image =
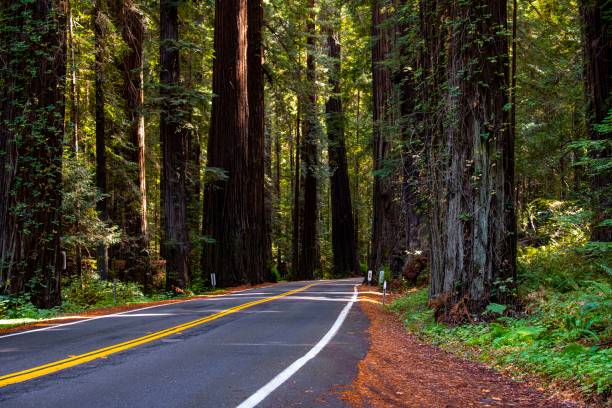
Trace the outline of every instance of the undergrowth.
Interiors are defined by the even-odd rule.
[[[534,374],[547,379],[578,385],[586,397],[609,401],[612,390],[612,285],[610,270],[610,251],[605,244],[591,244],[586,241],[586,229],[581,227],[580,216],[567,217],[567,209],[553,220],[558,226],[547,231],[547,243],[538,247],[524,247],[519,252],[519,286],[524,312],[515,316],[490,315],[489,321],[452,327],[435,322],[433,310],[428,307],[428,292],[426,288],[411,292],[394,302],[389,308],[401,314],[407,329],[422,338],[452,352],[509,370],[515,375]]]
[[[62,305],[51,309],[39,309],[31,303],[29,294],[24,294],[19,297],[0,295],[0,328],[14,327],[37,320],[51,318],[68,313],[76,313],[88,310],[171,299],[189,296],[195,294],[211,293],[210,288],[193,288],[193,291],[186,291],[180,295],[172,291],[144,294],[139,284],[119,281],[113,282],[100,279],[95,274],[91,277],[75,278],[63,285],[62,294]]]

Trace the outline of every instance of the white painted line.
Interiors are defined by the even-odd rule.
[[[289,366],[251,396],[240,404],[237,408],[252,408],[256,406],[285,382],[309,361],[318,355],[323,348],[330,342],[337,333],[345,320],[352,306],[357,299],[357,284],[354,288],[353,296],[341,311],[336,320],[330,329],[318,343],[303,356]]]
[[[233,292],[230,292],[225,295],[211,295],[210,297],[205,295],[200,297],[169,303],[165,303],[156,305],[133,309],[122,312],[86,318],[73,322],[47,326],[42,328],[23,331],[2,335],[0,335],[0,339],[28,334],[37,332],[46,331],[68,326],[89,322],[100,319],[115,317],[130,313],[161,307],[174,305],[180,303],[184,303],[199,300],[209,300],[214,299],[214,300],[230,299],[232,294],[243,292],[254,289],[245,289]],[[270,285],[270,287],[275,286],[282,286],[280,285]],[[43,321],[39,321],[39,323],[44,323],[44,319]],[[67,316],[63,318],[70,318]],[[53,318],[48,320],[54,320]]]

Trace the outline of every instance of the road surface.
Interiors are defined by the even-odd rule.
[[[346,406],[337,393],[343,386],[351,383],[357,372],[357,365],[367,352],[368,342],[365,332],[369,324],[367,318],[356,305],[354,287],[360,280],[345,280],[285,283],[228,295],[151,307],[44,329],[0,336],[0,407],[87,407],[281,407]]]

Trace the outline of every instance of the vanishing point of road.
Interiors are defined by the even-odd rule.
[[[155,306],[0,336],[0,407],[76,407],[241,407],[346,407],[339,393],[357,375],[357,365],[368,349],[367,318],[355,304],[357,279],[286,283],[223,295]]]

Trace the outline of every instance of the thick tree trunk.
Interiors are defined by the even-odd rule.
[[[213,65],[213,97],[210,131],[208,142],[208,159],[207,168],[212,169],[222,169],[227,177],[219,177],[206,183],[204,193],[204,216],[203,233],[216,241],[205,245],[202,262],[204,274],[216,273],[218,284],[222,287],[249,282],[248,272],[251,260],[249,255],[248,232],[249,213],[247,207],[251,203],[247,201],[248,165],[248,142],[249,113],[247,87],[247,0],[216,0],[214,45],[215,49],[215,57]]]
[[[426,219],[425,206],[421,197],[424,181],[421,177],[421,167],[423,163],[426,134],[423,132],[425,120],[421,105],[417,110],[417,102],[418,96],[417,89],[422,71],[418,70],[417,65],[422,64],[416,47],[412,48],[407,42],[413,38],[414,30],[418,31],[418,27],[413,27],[403,21],[398,27],[399,39],[398,48],[399,60],[398,71],[394,73],[394,78],[400,94],[400,126],[402,146],[401,156],[402,176],[402,194],[405,243],[405,251],[409,257],[403,261],[407,264],[411,264],[416,257],[422,257],[427,248]],[[405,7],[407,3],[403,0],[401,4]]]
[[[340,91],[340,69],[341,65],[340,58],[341,47],[336,33],[330,32],[327,39],[328,53],[332,66],[329,71],[329,82],[333,93],[329,98],[326,104],[329,161],[331,192],[333,270],[334,275],[339,278],[359,272],[356,250],[352,208],[344,133],[344,116]]]
[[[305,110],[305,119],[303,123],[301,154],[304,167],[304,201],[301,231],[301,252],[298,267],[298,279],[313,279],[315,270],[320,263],[318,259],[318,243],[317,224],[318,220],[317,189],[318,147],[318,133],[316,105],[316,79],[314,53],[315,49],[315,21],[314,0],[310,0],[308,5],[309,9],[306,26],[307,38],[306,45],[307,49],[306,78],[308,85],[306,99],[304,104]]]
[[[580,7],[582,22],[582,29],[584,61],[585,94],[587,103],[586,114],[588,130],[592,140],[608,140],[611,134],[598,132],[594,126],[602,123],[612,107],[612,41],[610,33],[612,23],[605,12],[609,12],[609,2],[602,0],[580,0]],[[606,226],[598,225],[604,220],[612,218],[612,175],[610,171],[599,172],[591,177],[591,186],[594,212],[596,213],[593,229],[591,235],[591,241],[612,242],[612,226]],[[593,154],[593,159],[610,159],[612,155],[612,150],[608,147]]]
[[[113,251],[113,257],[118,257],[126,261],[125,278],[147,284],[148,258],[148,235],[145,168],[144,88],[143,63],[143,46],[145,27],[142,13],[131,0],[113,0],[112,7],[113,16],[120,28],[123,41],[127,47],[121,58],[120,67],[123,81],[121,90],[124,102],[128,139],[125,147],[118,152],[122,158],[134,165],[128,167],[122,166],[118,174],[111,178],[114,201],[112,218],[121,225],[127,237],[116,251]]]
[[[265,188],[265,142],[264,119],[264,84],[262,60],[263,47],[262,42],[263,8],[261,0],[247,0],[248,6],[247,58],[248,98],[249,113],[248,126],[248,172],[249,204],[247,208],[249,212],[249,227],[250,235],[248,239],[251,255],[250,267],[247,272],[250,283],[260,283],[264,280],[269,280],[268,264],[271,251],[271,243],[269,231],[269,221],[266,209]]]
[[[160,6],[160,94],[162,101],[160,116],[160,137],[162,148],[162,189],[161,205],[163,209],[162,224],[162,254],[166,261],[166,284],[168,288],[175,286],[183,288],[190,284],[189,256],[190,248],[187,225],[186,169],[187,165],[188,132],[184,125],[185,106],[177,105],[176,100],[180,98],[179,34],[178,3],[173,0],[161,0]]]
[[[95,115],[96,161],[96,185],[99,192],[106,195],[108,192],[107,181],[106,158],[106,143],[105,92],[105,59],[106,47],[103,23],[104,15],[102,9],[103,0],[96,0],[94,8],[93,19],[95,42]],[[99,244],[97,250],[97,267],[98,275],[103,279],[108,279],[108,248],[103,244]],[[97,202],[97,210],[101,220],[107,221],[109,216],[108,211],[107,197],[105,195],[101,200]]]
[[[448,166],[444,151],[446,147],[444,143],[444,113],[441,108],[442,102],[443,87],[446,80],[446,61],[445,44],[447,33],[443,28],[447,13],[444,2],[435,0],[421,0],[419,4],[420,30],[420,35],[423,40],[423,45],[420,58],[420,68],[424,75],[420,92],[420,97],[424,112],[425,120],[423,124],[427,159],[427,186],[430,200],[428,204],[429,212],[429,262],[431,275],[430,282],[430,298],[442,292],[443,275],[445,260],[444,250],[447,241],[443,229],[443,221],[446,209],[445,204],[447,197],[447,185],[444,178],[444,173]]]
[[[515,256],[516,236],[514,232],[513,161],[513,142],[508,124],[509,119],[505,107],[508,102],[508,41],[501,27],[505,27],[507,16],[506,3],[492,0],[473,0],[468,3],[456,0],[449,5],[449,17],[458,23],[452,27],[448,47],[447,81],[449,92],[445,95],[447,127],[442,141],[433,160],[447,161],[448,165],[440,168],[441,173],[434,176],[446,180],[445,201],[437,208],[436,222],[446,240],[439,248],[443,250],[433,256],[442,256],[442,262],[432,263],[432,295],[437,306],[437,316],[453,322],[469,319],[469,314],[481,312],[489,302],[507,303],[512,301],[511,289],[515,275]]]
[[[2,24],[0,39],[0,59],[6,63],[0,70],[0,124],[0,184],[0,288],[4,293],[19,294],[27,290],[31,293],[33,304],[45,309],[60,304],[60,271],[62,263],[60,248],[60,227],[62,143],[64,131],[66,58],[66,11],[62,2],[51,0],[39,0],[27,3],[2,0],[0,4],[0,17]],[[30,33],[37,33],[35,43]]]
[[[389,262],[394,251],[394,245],[398,240],[397,234],[393,232],[393,222],[397,215],[394,209],[395,204],[391,173],[393,172],[386,161],[389,157],[390,146],[386,136],[392,119],[390,102],[393,92],[390,68],[383,63],[388,59],[391,48],[391,35],[390,28],[386,26],[388,18],[387,14],[388,2],[384,0],[374,0],[372,7],[372,72],[373,116],[373,163],[374,175],[372,205],[372,227],[371,250],[369,265],[369,269],[376,270]]]

